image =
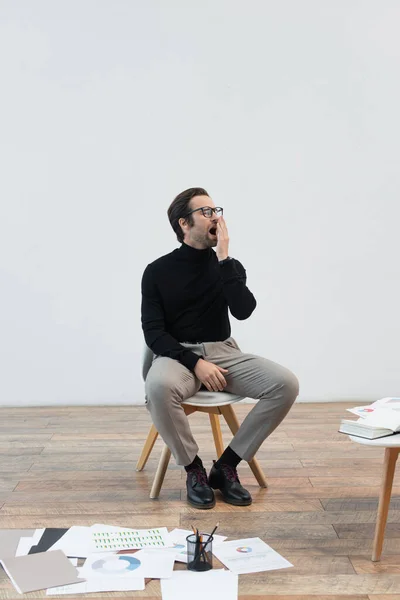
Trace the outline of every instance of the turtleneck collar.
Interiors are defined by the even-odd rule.
[[[181,246],[178,250],[179,254],[186,260],[197,262],[208,261],[212,254],[212,248],[201,249],[197,249],[190,246],[184,243],[183,242]]]

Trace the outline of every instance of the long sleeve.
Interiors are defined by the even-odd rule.
[[[256,306],[256,299],[246,285],[246,272],[242,264],[237,260],[232,258],[220,265],[220,269],[223,286],[223,291],[232,315],[239,320],[246,320],[252,313]]]
[[[178,341],[165,330],[165,320],[163,307],[157,287],[152,276],[151,271],[148,266],[144,272],[142,279],[142,297],[141,318],[144,335],[147,346],[157,355],[168,357],[179,361],[190,370],[193,371],[200,357],[180,344]]]

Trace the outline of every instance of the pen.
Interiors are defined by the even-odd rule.
[[[219,525],[219,521],[215,526],[210,535],[207,541],[204,545],[202,549],[202,553],[205,560],[206,557],[205,556],[205,551],[207,546],[212,539],[212,537],[214,534]]]

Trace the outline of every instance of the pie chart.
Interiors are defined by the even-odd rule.
[[[241,553],[248,553],[252,552],[252,549],[253,548],[244,546],[245,547],[238,547],[236,550]]]
[[[92,569],[98,574],[119,574],[131,572],[137,569],[141,564],[140,560],[130,556],[120,555],[122,556],[112,556],[108,559],[102,559],[95,561],[92,565]]]

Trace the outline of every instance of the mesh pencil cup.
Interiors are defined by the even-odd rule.
[[[186,537],[187,543],[187,556],[188,560],[187,565],[187,569],[195,571],[206,571],[212,569],[212,545],[213,537],[208,534],[192,534]]]

